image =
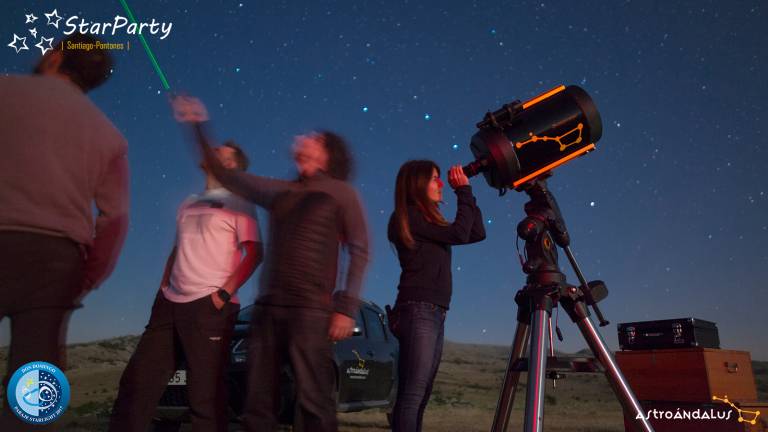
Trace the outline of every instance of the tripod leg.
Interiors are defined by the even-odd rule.
[[[625,412],[630,414],[631,418],[635,418],[634,427],[636,431],[653,432],[653,428],[645,417],[643,410],[626,380],[616,363],[612,355],[608,349],[600,334],[588,315],[584,315],[580,320],[575,322],[593,353],[603,366],[605,370],[605,374]],[[578,303],[585,308],[583,303]]]
[[[522,322],[518,322],[517,328],[511,349],[507,367],[498,401],[491,432],[506,432],[515,396],[520,375],[520,371],[514,370],[514,365],[523,355],[528,341],[529,331],[529,324]]]
[[[524,426],[524,432],[541,432],[543,428],[543,418],[546,363],[547,359],[546,348],[548,329],[548,315],[551,308],[551,300],[548,296],[544,300],[545,305],[538,305],[532,314],[530,352],[528,364],[528,377]]]

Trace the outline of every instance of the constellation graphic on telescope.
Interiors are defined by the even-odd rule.
[[[565,133],[557,137],[539,136],[529,133],[530,138],[525,141],[516,143],[515,146],[518,150],[527,144],[539,141],[554,141],[559,144],[561,152],[570,146],[582,142],[583,124],[579,123],[576,127]],[[578,137],[574,141],[564,144],[562,140],[569,135],[572,134],[578,130]]]
[[[738,420],[741,424],[741,422],[747,422],[753,425],[756,424],[758,418],[760,414],[760,411],[755,411],[743,410],[739,408],[727,399],[729,398],[725,394],[724,398],[720,398],[716,396],[713,396],[712,399],[716,401],[720,401],[728,404],[737,411],[739,416]],[[750,420],[746,420],[742,415],[742,413],[747,413],[755,416]]]

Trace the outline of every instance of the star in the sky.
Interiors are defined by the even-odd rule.
[[[8,46],[14,48],[18,54],[21,50],[27,50],[29,49],[26,44],[26,37],[21,38],[14,34],[14,38],[12,42],[7,45]],[[22,45],[21,47],[17,46],[17,42],[21,41]]]
[[[46,38],[41,36],[41,38],[39,42],[34,46],[37,47],[41,50],[43,56],[49,50],[53,50],[52,46],[53,38]],[[44,46],[44,42],[46,42],[48,46]]]
[[[33,29],[29,29],[30,34],[35,38],[37,37],[37,32],[36,28],[31,28]]]
[[[44,14],[48,20],[47,25],[52,25],[58,29],[59,23],[59,21],[63,18],[57,14],[57,9],[54,9],[52,12]],[[55,17],[55,20],[51,19]]]
[[[26,18],[26,22],[24,23],[33,23],[39,18],[32,14],[26,14],[25,16]]]

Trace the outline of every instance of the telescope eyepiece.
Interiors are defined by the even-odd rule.
[[[488,170],[490,164],[487,158],[481,158],[470,163],[462,168],[462,170],[467,177],[470,178]]]

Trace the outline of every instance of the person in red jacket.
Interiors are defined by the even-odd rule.
[[[11,338],[4,387],[17,369],[31,361],[45,361],[63,370],[66,366],[66,336],[70,316],[89,292],[96,288],[111,274],[120,253],[128,226],[129,178],[126,140],[104,113],[88,98],[87,93],[109,80],[113,64],[109,51],[102,50],[63,50],[58,47],[68,43],[95,43],[94,37],[77,33],[67,38],[45,54],[37,64],[33,75],[0,75],[0,145],[2,152],[0,159],[0,321],[7,316],[11,321]],[[9,403],[3,403],[0,427],[1,431],[40,430],[38,425],[25,424],[12,413]]]

